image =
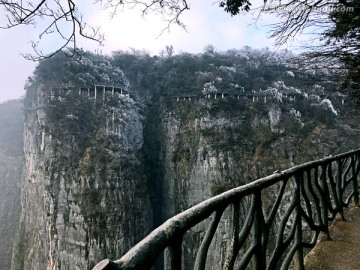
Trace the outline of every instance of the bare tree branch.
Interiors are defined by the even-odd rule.
[[[126,6],[132,8],[136,7],[140,7],[142,11],[142,15],[145,16],[151,13],[160,15],[164,18],[162,19],[167,22],[167,27],[164,28],[161,33],[170,28],[171,25],[175,24],[180,26],[186,29],[185,25],[180,19],[181,15],[190,8],[186,0],[96,0],[96,3],[101,3],[101,5],[110,11],[112,17],[116,16],[121,9]]]
[[[359,69],[360,57],[360,0],[287,0],[283,1],[277,0],[270,0],[264,4],[261,13],[268,13],[276,15],[279,19],[279,23],[272,25],[271,37],[275,38],[276,44],[283,45],[291,41],[296,37],[303,33],[311,33],[316,38],[307,40],[307,45],[302,47],[307,51],[298,60],[302,69],[318,67],[325,67],[332,68],[338,72],[337,80],[341,79],[343,83],[344,89],[348,89],[360,102],[360,73]]]
[[[24,1],[0,0],[0,7],[4,10],[7,19],[5,25],[1,25],[0,28],[5,29],[12,28],[21,25],[33,25],[40,27],[45,24],[44,28],[40,31],[38,40],[31,41],[31,45],[34,53],[22,55],[27,59],[35,61],[50,57],[60,51],[70,46],[73,49],[67,50],[73,56],[78,55],[77,44],[77,37],[79,36],[102,44],[104,37],[98,28],[89,26],[82,20],[82,16],[78,11],[77,7],[74,1],[70,0],[42,0],[36,4],[32,1]],[[45,36],[51,36],[60,39],[60,44],[55,50],[50,53],[44,53],[40,47],[40,42]]]
[[[74,0],[42,0],[35,4],[36,1],[8,0],[0,0],[0,7],[5,11],[6,21],[5,25],[0,25],[0,28],[5,29],[12,28],[21,25],[33,25],[40,27],[46,24],[39,34],[39,39],[30,42],[35,54],[28,54],[24,55],[25,58],[35,61],[50,57],[65,48],[71,47],[72,55],[77,55],[77,40],[79,36],[102,44],[104,37],[98,28],[89,26],[83,21],[83,17],[79,10]],[[132,7],[136,6],[141,7],[143,16],[152,13],[161,15],[167,23],[167,27],[163,31],[170,28],[171,25],[175,24],[179,25],[185,29],[185,24],[180,20],[180,16],[189,8],[188,4],[186,0],[95,0],[95,3],[100,3],[104,8],[109,10],[112,16],[116,16],[121,8],[125,6]],[[61,44],[53,51],[49,54],[44,53],[40,47],[41,40],[51,35],[60,39]]]
[[[17,0],[0,0],[0,7],[4,10],[7,19],[5,25],[0,25],[0,28],[11,28],[20,25],[31,25],[41,26],[45,23],[45,27],[40,31],[39,38],[31,43],[35,53],[24,55],[26,59],[37,60],[50,57],[64,48],[71,47],[71,55],[77,55],[77,39],[81,37],[97,42],[101,44],[104,38],[99,29],[86,24],[74,0],[40,0],[36,3],[31,0],[27,1]],[[277,45],[284,45],[306,31],[314,33],[318,32],[322,35],[334,27],[330,14],[333,9],[345,7],[353,7],[353,0],[265,0],[261,13],[275,14],[280,19],[280,23],[273,25],[271,37],[275,37]],[[160,34],[175,24],[187,29],[185,25],[181,20],[181,15],[191,8],[186,0],[94,0],[104,8],[110,11],[112,17],[116,16],[125,7],[140,7],[143,17],[149,13],[161,15],[167,26]],[[359,52],[358,46],[354,46],[354,40],[359,38],[360,34],[356,37],[353,30],[352,38],[338,42],[333,40],[325,46],[328,51],[323,51],[324,55],[340,53],[354,53]],[[248,11],[251,5],[250,0],[214,0],[219,6],[232,15],[237,15],[241,10]],[[40,49],[40,41],[48,35],[56,36],[61,42],[54,52],[47,54]]]

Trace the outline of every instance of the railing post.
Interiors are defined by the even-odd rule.
[[[194,270],[204,270],[206,265],[206,261],[209,247],[214,236],[219,223],[222,215],[225,208],[223,208],[216,211],[215,215],[203,240],[200,246],[196,259],[194,266]],[[235,236],[238,237],[238,235]]]
[[[343,183],[342,176],[342,167],[341,160],[337,160],[336,162],[337,166],[337,173],[336,186],[336,190],[338,197],[339,202],[341,206],[341,210],[340,215],[341,220],[345,220],[344,213],[343,209],[344,209],[343,191],[342,188]]]
[[[106,90],[104,85],[103,90],[103,98],[102,102],[103,100],[103,105],[104,105],[106,97]]]
[[[321,231],[330,239],[329,230],[329,213],[334,213],[332,205],[335,195],[339,200],[346,195],[338,193],[340,189],[342,193],[344,188],[354,188],[351,194],[355,204],[359,204],[359,185],[357,178],[360,171],[359,157],[360,150],[358,150],[297,166],[255,181],[246,185],[238,187],[202,202],[169,219],[162,225],[156,229],[134,247],[119,260],[113,262],[106,260],[97,265],[95,269],[150,269],[156,260],[165,249],[164,268],[168,270],[180,270],[189,262],[183,260],[192,260],[192,258],[185,258],[183,252],[183,237],[186,232],[215,213],[215,216],[201,244],[196,261],[196,268],[203,270],[206,266],[206,256],[220,219],[223,210],[233,204],[234,206],[233,219],[238,223],[234,223],[233,232],[227,231],[227,235],[234,235],[233,245],[230,249],[239,269],[245,269],[252,261],[254,269],[282,269],[287,270],[292,265],[297,270],[304,270],[303,248],[312,248],[313,243],[307,243],[307,239],[303,239],[303,224],[307,223],[316,235],[314,243]],[[272,201],[262,202],[262,192],[266,192],[266,189],[278,183],[292,179],[291,186],[284,182],[280,189],[273,206],[269,205]],[[245,198],[251,198],[252,202],[243,222],[238,202]],[[268,244],[269,231],[273,228],[274,224],[278,224],[275,246]],[[291,193],[284,197],[284,192],[291,189]],[[338,177],[334,176],[336,167],[338,171]],[[272,254],[267,264],[268,252]],[[228,263],[230,270],[234,264]],[[239,252],[242,258],[236,258]],[[215,267],[221,262],[215,262]],[[113,126],[114,124],[114,110],[113,112]],[[344,205],[339,201],[337,205]],[[241,247],[245,247],[244,253]],[[239,227],[241,223],[243,227]]]
[[[298,270],[304,270],[304,260],[303,249],[302,240],[303,232],[302,227],[301,206],[301,185],[304,183],[301,183],[301,179],[302,179],[299,175],[300,171],[295,177],[295,188],[294,193],[296,204],[296,217],[295,215],[296,230],[295,241],[297,246],[297,250],[295,254],[294,263],[295,269]]]
[[[355,206],[359,206],[359,191],[357,175],[356,168],[355,154],[351,155],[351,162],[352,170],[353,188],[354,192],[353,201],[353,205]]]
[[[264,218],[262,210],[261,191],[257,191],[253,196],[255,196],[255,210],[254,231],[254,241],[256,246],[255,249],[255,258],[256,268],[254,269],[261,270],[266,269],[266,254],[264,253],[264,249],[262,243],[263,235],[263,230]]]
[[[328,204],[328,200],[329,194],[326,181],[326,165],[322,164],[324,165],[321,165],[322,173],[320,176],[320,180],[321,194],[320,194],[322,217],[325,230],[326,238],[327,240],[331,240],[331,238],[329,232],[329,221],[328,214],[329,216]],[[317,173],[318,172],[318,168],[317,167],[316,172]]]
[[[175,238],[173,242],[169,245],[168,250],[168,256],[169,262],[165,264],[167,264],[165,269],[176,270],[182,270],[182,249],[183,235],[179,235],[179,236]]]
[[[227,260],[224,266],[224,269],[228,270],[229,269],[233,269],[234,267],[235,262],[237,253],[239,249],[239,236],[240,228],[239,224],[240,216],[240,206],[239,202],[234,202],[233,205],[233,216],[232,220],[233,224],[233,236],[231,244],[229,250],[229,252]]]
[[[341,176],[340,178],[338,176],[338,179],[334,179],[333,170],[332,171],[333,162],[329,162],[327,168],[328,181],[331,189],[332,195],[329,194],[329,203],[331,204],[333,203],[335,207],[330,211],[335,211],[335,215],[339,217],[343,220],[344,220],[342,197],[341,192],[339,193],[337,181],[338,182],[339,179],[341,180]],[[333,200],[331,203],[331,199]]]

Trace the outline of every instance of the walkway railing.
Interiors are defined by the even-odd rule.
[[[167,262],[166,269],[183,269],[184,260],[183,256],[184,244],[183,240],[186,235],[193,227],[212,216],[212,220],[208,224],[208,228],[198,249],[193,269],[210,269],[205,265],[210,252],[209,248],[222,218],[224,211],[232,211],[232,231],[228,232],[231,237],[230,251],[222,269],[245,269],[251,266],[252,269],[288,269],[292,267],[299,269],[304,269],[304,248],[313,248],[321,234],[329,238],[329,224],[335,217],[344,218],[343,211],[350,204],[359,205],[359,194],[358,177],[360,169],[360,149],[342,154],[302,164],[257,180],[249,184],[235,188],[202,202],[183,212],[169,219],[126,253],[123,257],[115,261],[103,260],[93,269],[149,269],[165,249]],[[239,210],[245,208],[239,206],[247,202],[246,213]]]

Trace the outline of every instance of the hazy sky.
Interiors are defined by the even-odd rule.
[[[211,44],[218,50],[222,51],[234,48],[240,48],[246,45],[256,48],[270,47],[274,48],[273,41],[267,38],[269,29],[268,25],[272,23],[273,17],[261,17],[255,25],[256,15],[249,14],[232,17],[211,1],[190,0],[190,10],[183,15],[182,20],[187,25],[187,31],[175,25],[159,36],[160,32],[166,27],[166,23],[162,20],[161,16],[149,15],[143,18],[139,10],[125,10],[115,18],[111,19],[108,12],[100,11],[98,6],[90,4],[86,6],[85,18],[91,24],[100,26],[105,35],[104,47],[99,48],[96,43],[88,40],[79,40],[80,47],[93,51],[97,49],[107,54],[115,50],[126,50],[132,47],[138,49],[145,49],[155,55],[167,45],[173,45],[175,52],[185,51],[194,53],[201,52],[206,45]],[[22,26],[8,30],[0,30],[1,49],[0,54],[0,80],[1,84],[0,101],[17,98],[24,95],[24,86],[27,79],[37,64],[22,58],[21,53],[31,52],[31,47],[28,42],[39,34],[39,29],[32,26]],[[57,45],[58,40],[46,40],[45,48],[51,48]]]

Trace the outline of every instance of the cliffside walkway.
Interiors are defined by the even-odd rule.
[[[351,206],[360,207],[359,181],[360,171],[360,149],[298,165],[283,171],[277,171],[268,176],[230,190],[206,200],[174,216],[166,221],[116,261],[105,259],[92,269],[97,270],[129,270],[150,269],[165,250],[165,262],[164,269],[180,270],[185,269],[203,270],[208,269],[254,269],[260,270],[291,269],[303,270],[312,269],[360,269],[360,244],[360,230],[359,209]],[[191,246],[185,246],[188,235],[192,236],[190,231],[203,222],[205,224],[202,236],[196,244],[193,240]],[[211,246],[221,243],[226,247],[223,261],[213,261],[210,268],[209,263],[214,251]],[[318,244],[320,238],[333,238],[335,241],[322,241]],[[355,222],[341,222],[336,219],[343,220],[347,217]],[[311,248],[315,249],[304,259],[306,252]]]
[[[331,240],[321,239],[314,249],[305,257],[305,270],[317,270],[321,269],[334,270],[356,270],[360,269],[360,209],[359,207],[355,207],[349,209],[345,214],[346,221],[338,220],[335,221],[330,228]]]

